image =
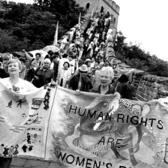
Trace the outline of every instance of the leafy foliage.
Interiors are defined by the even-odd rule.
[[[117,36],[114,48],[116,52],[117,57],[124,62],[132,67],[142,70],[154,75],[168,77],[168,62],[166,62],[158,58],[154,55],[152,56],[141,49],[139,46],[135,45],[129,45],[123,42],[127,38],[120,32],[119,33]]]
[[[49,44],[52,44],[54,36],[55,30],[56,22],[59,21],[59,37],[60,37],[73,26],[78,22],[79,13],[85,14],[84,8],[80,8],[78,4],[76,4],[74,0],[33,0],[36,2],[32,5],[20,4],[12,3],[8,3],[5,1],[1,1],[0,5],[6,11],[0,11],[0,52],[10,52],[19,51],[23,49],[30,50],[39,49]],[[148,53],[146,53],[136,45],[127,45],[124,41],[126,38],[120,31],[117,36],[116,41],[114,48],[119,59],[120,59],[129,65],[135,68],[143,70],[155,75],[164,76],[168,76],[168,66],[167,62],[162,61],[155,56],[152,56]]]
[[[73,0],[60,0],[62,1],[54,0],[36,0],[33,5],[20,4],[12,3],[7,3],[6,1],[0,2],[4,9],[6,9],[5,12],[0,12],[0,38],[1,42],[0,47],[0,52],[8,52],[19,51],[23,49],[30,50],[38,49],[50,44],[52,44],[53,40],[57,21],[59,21],[59,37],[60,37],[73,26],[78,23],[78,17],[80,12],[84,14],[84,10],[77,5]]]

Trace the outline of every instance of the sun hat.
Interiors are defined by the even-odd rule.
[[[88,62],[92,62],[91,59],[89,59],[89,58],[85,60],[86,64]]]
[[[44,63],[48,63],[51,64],[51,60],[49,58],[45,58],[44,61]]]
[[[86,64],[82,64],[79,68],[79,71],[82,72],[87,72],[88,70],[87,65]]]

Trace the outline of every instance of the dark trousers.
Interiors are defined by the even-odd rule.
[[[0,157],[0,168],[10,168],[11,162],[12,162],[12,158],[6,158]]]

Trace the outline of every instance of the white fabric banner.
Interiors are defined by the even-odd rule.
[[[48,160],[56,161],[60,167],[75,168],[159,168],[168,168],[168,98],[165,98],[148,102],[133,101],[125,99],[121,99],[118,93],[111,95],[100,95],[92,93],[77,92],[59,87],[55,88],[41,88],[35,92],[30,94],[24,95],[9,92],[1,83],[0,88],[0,155],[4,157],[19,156],[36,157]]]

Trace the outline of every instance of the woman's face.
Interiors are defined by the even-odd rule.
[[[46,61],[44,61],[43,66],[44,69],[49,69],[51,64],[50,62]]]
[[[108,73],[107,74],[104,70],[104,72],[101,72],[100,75],[100,81],[101,85],[106,86],[110,85],[112,80]]]
[[[69,66],[68,67],[68,63],[64,63],[64,65],[63,65],[65,70],[68,70]]]
[[[87,66],[90,67],[91,66],[91,62],[89,62],[91,61],[87,62]]]
[[[31,67],[34,68],[38,67],[38,65],[36,61],[34,59],[31,64]]]
[[[13,62],[9,64],[8,65],[8,72],[10,75],[19,74],[20,70],[19,68],[19,64],[17,62]]]
[[[36,54],[35,56],[37,61],[38,60],[39,60],[41,56],[40,54]]]

